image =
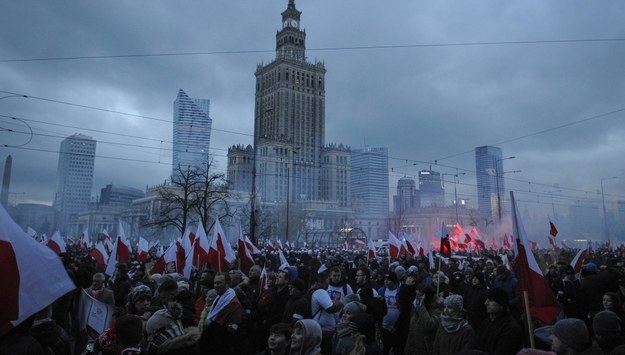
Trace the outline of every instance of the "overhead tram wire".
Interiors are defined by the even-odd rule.
[[[307,51],[312,52],[353,51],[356,50],[380,50],[401,49],[422,48],[455,47],[492,46],[525,45],[555,44],[593,43],[610,42],[624,42],[625,38],[593,38],[589,39],[568,39],[546,40],[501,41],[469,42],[461,42],[418,44],[409,44],[357,46],[329,47],[307,48]],[[103,59],[148,58],[159,57],[171,57],[219,55],[270,53],[274,53],[276,49],[260,49],[256,50],[224,50],[220,51],[157,53],[104,55],[90,56],[76,56],[54,57],[2,59],[0,59],[0,63],[40,62],[51,61],[69,61]]]

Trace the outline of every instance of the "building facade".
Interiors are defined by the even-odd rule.
[[[180,170],[185,171],[190,168],[205,167],[208,160],[212,122],[209,113],[210,101],[207,99],[198,99],[189,97],[181,88],[174,103],[173,132],[173,147],[172,174]]]
[[[442,186],[441,173],[430,170],[422,170],[418,172],[419,180],[419,192],[418,192],[420,203],[420,207],[424,208],[431,207],[442,207],[445,205],[444,190]]]
[[[397,194],[394,198],[394,213],[397,215],[401,215],[411,210],[420,206],[418,191],[416,188],[416,183],[414,179],[406,177],[398,179],[397,186]]]
[[[228,158],[227,171],[227,178],[229,189],[233,191],[241,191],[250,193],[252,186],[252,173],[254,162],[254,151],[251,145],[244,146],[242,145],[234,145],[228,149],[227,158]]]
[[[57,228],[63,233],[67,232],[66,227],[72,220],[76,219],[79,213],[87,209],[90,202],[93,183],[94,166],[96,147],[96,141],[90,137],[80,134],[75,134],[61,141],[57,173],[56,190],[54,202],[54,208],[58,217],[56,222]]]
[[[257,193],[265,201],[286,201],[289,189],[294,202],[320,200],[320,175],[322,151],[324,147],[325,121],[325,68],[322,62],[311,63],[307,61],[305,50],[306,34],[300,23],[301,12],[296,9],[293,0],[282,14],[282,28],[276,33],[276,57],[270,64],[260,64],[255,72],[256,80],[255,111],[256,164]]]
[[[504,214],[505,209],[504,202],[505,198],[504,191],[502,152],[500,148],[492,146],[482,146],[475,148],[476,173],[478,200],[478,209],[482,217],[495,221],[499,221]]]
[[[351,208],[351,153],[350,148],[342,145],[330,144],[325,147],[322,152],[321,187],[321,200],[332,202],[341,207],[346,207]]]

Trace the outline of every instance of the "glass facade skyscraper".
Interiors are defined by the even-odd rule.
[[[422,208],[429,207],[444,207],[444,191],[442,185],[441,176],[439,172],[428,170],[421,170],[419,173],[419,189],[420,205]]]
[[[351,159],[352,171],[351,175],[352,193],[352,197],[357,200],[363,207],[363,211],[365,215],[387,217],[389,210],[389,180],[388,157],[388,148],[384,147],[366,147],[362,149],[353,150]]]
[[[57,223],[57,228],[63,233],[67,233],[66,227],[72,220],[77,218],[77,214],[86,210],[90,201],[93,182],[94,166],[96,147],[96,141],[91,137],[80,134],[75,134],[61,141],[57,173],[57,178],[56,193],[54,201],[54,208],[58,216]]]
[[[483,146],[475,148],[476,173],[478,200],[478,209],[482,218],[489,218],[493,221],[498,220],[505,210],[504,203],[505,198],[504,191],[503,173],[502,152],[500,148],[492,146]]]
[[[203,166],[205,164],[209,154],[212,120],[209,115],[210,100],[206,99],[202,99],[190,98],[181,88],[174,103],[173,140],[173,172],[175,172],[180,168],[183,172],[190,168]]]

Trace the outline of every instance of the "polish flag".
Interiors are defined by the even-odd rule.
[[[154,264],[151,270],[150,269],[150,274],[157,274],[183,273],[184,263],[183,258],[184,251],[181,245],[178,241],[173,241],[164,253]]]
[[[408,251],[410,255],[410,256],[414,256],[416,253],[416,251],[412,245],[409,241],[410,240],[404,239],[405,245],[406,246]]]
[[[495,237],[493,235],[491,245],[492,249],[499,249],[497,241]]]
[[[574,269],[576,274],[578,274],[581,272],[583,263],[590,249],[590,242],[588,242],[588,246],[584,249],[580,249],[573,259],[570,264]]]
[[[555,242],[554,238],[550,237],[552,236],[547,236],[548,240],[549,240],[549,244],[552,246],[553,250],[557,252],[559,248],[557,246]]]
[[[373,243],[373,240],[369,239],[368,246],[368,251],[367,251],[369,260],[370,259],[375,259],[377,255],[376,256],[376,251],[375,247]]]
[[[149,255],[149,243],[142,237],[140,237],[139,240],[136,257],[136,260],[140,262],[145,262],[147,259]]]
[[[464,242],[466,244],[468,244],[472,242],[472,240],[471,236],[467,233],[465,233],[465,237]]]
[[[0,295],[0,337],[4,336],[13,327],[18,325],[31,316],[52,303],[57,299],[76,288],[66,271],[59,257],[47,247],[34,240],[13,221],[4,208],[0,204],[0,284],[2,288]]]
[[[511,197],[513,228],[513,235],[516,236],[515,251],[516,260],[515,265],[515,272],[518,279],[521,290],[528,292],[531,315],[540,320],[546,325],[554,323],[560,310],[560,306],[543,275],[541,270],[537,263],[533,254],[530,250],[530,244],[523,226],[520,214],[517,207],[512,190],[510,193]]]
[[[279,269],[286,268],[290,267],[290,265],[288,262],[288,261],[282,251],[283,250],[278,250],[280,265]]]
[[[207,235],[202,222],[199,220],[195,236],[192,258],[193,265],[199,269],[207,263],[208,263],[208,258],[209,244]]]
[[[104,246],[102,242],[98,242],[95,248],[94,248],[90,250],[89,255],[95,259],[97,263],[100,270],[106,270],[107,262],[109,255]]]
[[[197,243],[194,242],[189,251],[185,253],[186,257],[185,257],[183,270],[182,274],[185,278],[190,279],[192,270],[193,268],[193,256],[195,248],[197,244]]]
[[[89,248],[91,247],[91,243],[90,238],[88,233],[88,229],[85,229],[81,234],[78,241],[78,247],[81,249]]]
[[[442,256],[447,258],[451,257],[451,245],[449,235],[445,235],[444,237],[441,237],[440,243],[440,247],[439,251]]]
[[[456,236],[462,236],[463,234],[463,230],[461,226],[457,223],[454,227],[454,232]]]
[[[476,228],[475,227],[471,229],[469,233],[473,238],[479,237],[480,236]]]
[[[250,269],[254,264],[254,260],[249,249],[248,249],[246,241],[247,237],[243,235],[243,231],[241,229],[238,240],[238,249],[239,259],[240,263],[239,268],[243,273],[247,275]]]
[[[229,269],[230,265],[236,258],[236,257],[229,242],[226,237],[218,218],[216,220],[213,235],[208,253],[208,260],[214,270],[216,270],[220,272]]]
[[[283,247],[282,243],[280,239],[278,239],[274,244],[274,248],[277,250],[282,250],[283,248]]]
[[[130,248],[125,236],[125,233],[122,226],[120,221],[118,225],[118,231],[117,236],[110,255],[109,259],[107,263],[107,268],[105,272],[107,275],[112,276],[114,273],[117,263],[126,263],[131,261]]]
[[[550,221],[549,223],[550,225],[550,235],[554,237],[555,238],[558,233],[558,229],[557,231],[555,224]]]
[[[185,252],[185,256],[190,254],[195,238],[195,236],[191,231],[189,227],[187,225],[187,227],[181,241],[181,244]]]
[[[435,267],[435,265],[433,255],[430,244],[431,243],[427,242],[425,244],[425,252],[427,256],[428,254],[428,259],[430,270],[434,269]]]
[[[388,238],[389,256],[391,260],[398,259],[401,248],[401,243],[394,234],[390,231],[388,231]]]
[[[261,253],[259,249],[252,243],[247,235],[245,235],[245,245],[251,254],[259,254]]]
[[[266,242],[265,246],[265,250],[269,251],[267,252],[272,252],[276,250],[270,240]]]
[[[106,229],[103,229],[102,234],[105,236],[104,241],[104,245],[108,253],[111,253],[113,248],[113,243]]]
[[[66,252],[66,245],[64,241],[61,236],[59,231],[56,231],[53,235],[51,239],[48,241],[47,246],[51,249],[58,255]]]
[[[261,272],[259,279],[259,289],[261,293],[269,291],[268,284],[267,285],[268,274],[266,268],[266,266],[264,266]]]
[[[503,243],[503,247],[508,250],[512,249],[511,248],[511,246],[509,242],[507,234],[505,234],[504,237]]]

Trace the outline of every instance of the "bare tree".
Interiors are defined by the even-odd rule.
[[[202,167],[196,170],[196,178],[198,183],[193,193],[193,201],[192,208],[202,222],[204,226],[209,226],[209,219],[213,211],[213,205],[218,202],[223,203],[225,214],[217,217],[220,218],[231,215],[227,200],[230,196],[227,186],[227,182],[223,173],[213,173],[214,159],[207,157]]]

